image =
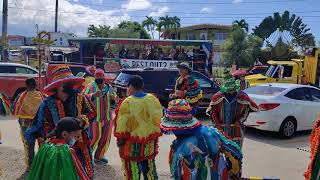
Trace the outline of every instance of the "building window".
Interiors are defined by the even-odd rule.
[[[187,36],[187,38],[185,39],[190,40],[196,40],[196,38],[195,33],[188,33]]]
[[[207,40],[207,33],[205,32],[201,32],[200,35],[200,40]]]
[[[227,39],[228,33],[222,32],[217,32],[216,31],[214,40],[222,40],[223,41]]]

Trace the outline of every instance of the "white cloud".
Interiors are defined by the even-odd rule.
[[[208,13],[213,11],[212,10],[212,9],[207,7],[205,7],[201,9],[200,12]]]
[[[39,24],[39,30],[52,31],[54,30],[54,20],[55,12],[54,14],[55,1],[49,0],[18,0],[15,4],[9,5],[9,11],[8,28],[9,34],[35,35],[35,24]],[[111,16],[115,13],[120,12],[120,10],[106,11],[99,11],[83,5],[71,3],[67,0],[59,0],[59,9],[58,30],[64,32],[73,32],[81,36],[87,36],[87,29],[90,24],[99,25],[108,25],[114,27],[122,21],[131,19],[130,18],[127,13],[120,16]]]
[[[122,4],[122,8],[126,8],[129,11],[140,10],[144,10],[150,8],[152,5],[150,1],[148,0],[128,0],[130,1],[126,4]]]
[[[243,0],[233,0],[232,3],[237,4],[243,2]]]
[[[150,13],[149,16],[157,16],[155,17],[164,16],[169,10],[170,9],[166,6],[164,7],[159,8],[157,11],[155,11]]]

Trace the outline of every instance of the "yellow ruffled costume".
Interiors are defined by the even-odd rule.
[[[118,110],[116,119],[115,136],[118,138],[126,139],[126,140],[135,142],[144,141],[151,138],[156,135],[158,138],[161,134],[160,127],[160,121],[163,115],[163,110],[161,105],[158,99],[154,95],[148,94],[145,96],[140,98],[140,97],[131,96],[124,100]]]

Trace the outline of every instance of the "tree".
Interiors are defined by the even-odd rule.
[[[130,29],[134,31],[132,32],[138,32],[140,35],[139,39],[150,39],[150,36],[140,23],[133,21],[135,22],[129,21],[125,21],[121,22],[118,26],[119,29]]]
[[[237,26],[243,29],[247,32],[249,31],[249,24],[243,19],[239,20],[241,21],[235,20],[237,21],[234,21],[232,25],[235,26]]]
[[[230,65],[234,64],[241,67],[242,66],[251,66],[255,60],[261,53],[261,48],[263,44],[263,40],[261,38],[254,35],[247,35],[246,31],[242,28],[239,26],[234,26],[226,41],[225,42],[222,47],[222,60],[225,64]]]
[[[142,22],[142,26],[146,28],[147,28],[147,29],[150,33],[151,31],[152,39],[154,39],[154,32],[157,25],[157,21],[152,17],[146,16],[147,19]]]
[[[91,37],[103,37],[108,38],[111,32],[110,26],[102,25],[97,26],[97,27],[93,25],[89,25],[88,30],[88,36]]]
[[[302,49],[302,50],[306,48],[308,46],[314,46],[315,44],[314,36],[309,32],[310,30],[307,26],[307,25],[303,23],[302,19],[294,14],[290,15],[289,11],[285,11],[281,16],[278,12],[273,14],[273,16],[269,16],[264,19],[260,24],[260,25],[255,27],[253,30],[255,35],[256,35],[265,40],[273,33],[278,30],[282,33],[287,31],[288,32],[289,32],[292,37],[292,41],[293,45]]]
[[[180,20],[181,19],[176,16],[171,17],[167,15],[166,16],[160,17],[159,16],[158,30],[161,30],[158,32],[162,32],[163,29],[163,38],[166,39],[167,39],[170,33],[171,36],[170,30],[173,29],[174,29],[175,33],[175,37],[177,34],[177,30],[181,25]]]

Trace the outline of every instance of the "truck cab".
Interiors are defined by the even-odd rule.
[[[255,86],[260,84],[271,83],[284,83],[301,84],[302,69],[303,61],[304,60],[294,59],[291,61],[274,61],[272,60],[268,61],[269,67],[265,74],[259,74],[246,76],[246,80],[248,81],[250,86]]]

